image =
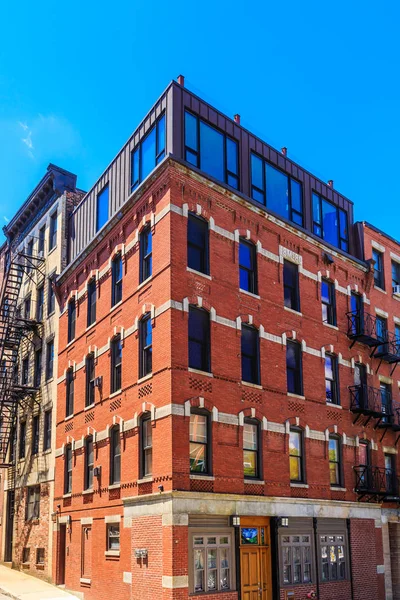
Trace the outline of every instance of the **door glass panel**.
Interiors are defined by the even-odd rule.
[[[258,543],[258,529],[256,528],[242,528],[241,531],[241,543],[244,544],[250,544],[257,545]]]

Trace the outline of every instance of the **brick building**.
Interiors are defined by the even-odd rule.
[[[4,229],[6,241],[1,250],[2,303],[0,313],[0,346],[2,370],[0,380],[0,437],[1,493],[2,517],[0,529],[0,556],[2,560],[37,576],[50,579],[52,572],[52,519],[54,491],[55,431],[57,380],[58,330],[59,306],[55,296],[54,277],[65,268],[67,256],[67,215],[82,196],[76,189],[76,175],[50,164],[46,173],[25,202]]]
[[[119,598],[181,600],[193,595],[224,600],[307,598],[312,591],[322,600],[400,598],[399,550],[397,445],[400,427],[397,383],[394,368],[400,358],[395,332],[397,296],[391,294],[389,255],[400,256],[400,245],[365,224],[353,224],[352,202],[289,159],[285,148],[278,152],[241,127],[238,114],[231,120],[183,88],[183,78],[168,87],[129,140],[71,215],[68,225],[70,241],[67,265],[56,281],[60,305],[56,444],[54,550],[53,573],[55,582],[83,594],[85,599]],[[383,269],[373,249],[378,249],[387,263]]]

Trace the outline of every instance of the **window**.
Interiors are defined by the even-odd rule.
[[[114,258],[112,262],[112,284],[111,305],[112,307],[122,301],[122,279],[123,275],[122,262],[122,258],[119,252]]]
[[[39,388],[41,383],[42,369],[42,348],[40,348],[35,351],[35,361],[34,382],[34,387]]]
[[[43,320],[44,312],[44,285],[41,285],[41,286],[37,288],[37,296],[36,315],[36,319],[39,323]]]
[[[22,385],[27,386],[29,382],[29,357],[25,357],[23,360],[22,365]]]
[[[336,316],[335,295],[335,291],[334,284],[326,279],[322,279],[321,286],[322,315],[323,322],[331,325],[336,326]]]
[[[30,319],[31,317],[31,296],[29,295],[24,301],[24,318],[26,319]]]
[[[47,227],[43,226],[39,229],[39,231],[38,252],[40,257],[44,257],[45,241],[45,234],[46,228]]]
[[[385,465],[386,491],[391,494],[398,494],[398,489],[396,477],[396,456],[393,454],[384,454]]]
[[[47,410],[44,414],[44,432],[43,451],[49,450],[51,448],[52,428],[52,410]]]
[[[204,412],[192,410],[190,417],[190,472],[200,474],[209,474],[210,469],[209,460],[208,440],[209,436],[209,414]]]
[[[36,551],[36,564],[39,565],[44,565],[45,561],[45,549],[43,548],[37,548]]]
[[[94,354],[89,354],[86,358],[85,362],[86,380],[86,384],[85,407],[92,406],[95,402],[95,361]]]
[[[332,435],[329,438],[329,461],[330,483],[331,486],[340,486],[342,477],[341,460],[341,451],[340,440],[338,436]]]
[[[139,359],[139,377],[141,378],[151,373],[152,371],[152,326],[150,313],[147,313],[139,322],[139,350],[140,354]]]
[[[290,177],[253,153],[251,153],[251,188],[252,198],[279,215],[303,227],[303,210],[302,187],[301,183]]]
[[[26,520],[39,519],[40,513],[40,486],[33,486],[27,488],[27,503]]]
[[[35,415],[33,418],[32,423],[32,455],[34,455],[38,454],[39,450],[39,415]]]
[[[75,300],[71,300],[68,304],[68,343],[72,341],[75,337],[76,327],[76,304]]]
[[[303,434],[301,430],[296,428],[291,428],[289,436],[289,444],[290,478],[290,482],[304,482],[304,467],[303,444]]]
[[[24,547],[23,549],[22,562],[25,563],[29,563],[30,561],[30,548],[28,547]]]
[[[384,275],[383,258],[383,254],[374,248],[372,250],[372,258],[375,262],[374,267],[374,285],[382,289],[385,289]]]
[[[27,258],[27,273],[30,273],[32,270],[32,258],[29,257],[32,257],[33,255],[33,239],[29,241],[27,247],[27,255],[29,258]]]
[[[258,330],[251,326],[246,325],[242,325],[241,332],[241,350],[242,372],[242,381],[249,382],[255,384],[260,384],[259,352],[259,335]]]
[[[96,298],[97,294],[96,289],[96,282],[94,278],[88,283],[87,290],[87,325],[88,327],[93,324],[96,320]]]
[[[298,265],[295,264],[289,261],[284,260],[283,270],[284,292],[284,306],[300,313],[300,301],[299,282]]]
[[[25,458],[26,448],[26,421],[22,421],[20,424],[20,428],[19,447],[19,459],[21,459]]]
[[[115,426],[111,429],[110,440],[110,483],[111,485],[120,483],[121,475],[121,457],[120,434],[120,430],[119,426]]]
[[[208,372],[210,371],[210,326],[209,313],[202,309],[190,305],[189,310],[189,322],[188,326],[189,338],[189,367],[203,371]]]
[[[48,282],[48,315],[51,315],[55,310],[55,293],[52,280],[49,277]]]
[[[72,448],[70,444],[67,444],[65,451],[65,465],[64,488],[64,494],[68,494],[72,493],[72,473],[73,467],[72,456],[73,456],[72,452]]]
[[[131,191],[135,190],[138,186],[165,157],[166,144],[165,127],[165,115],[162,115],[154,126],[136,148],[132,151],[131,158]]]
[[[50,223],[49,244],[49,251],[51,251],[57,244],[57,211],[50,216]]]
[[[359,449],[359,466],[357,476],[356,489],[369,489],[371,483],[370,479],[372,474],[370,471],[371,462],[370,451],[370,446],[368,441],[364,440],[360,440]]]
[[[107,551],[120,551],[120,523],[114,523],[112,524],[107,524]]]
[[[302,373],[301,346],[296,342],[288,341],[286,348],[286,360],[287,382],[287,392],[301,395],[303,394]]]
[[[280,535],[282,558],[282,577],[284,585],[291,585],[305,583],[310,583],[312,580],[312,548],[311,535],[299,534],[297,535]]]
[[[205,274],[209,274],[209,238],[208,223],[202,218],[192,213],[190,213],[188,217],[188,236],[187,240],[188,248],[188,267],[192,269]]]
[[[256,248],[254,244],[243,239],[240,239],[239,246],[239,281],[240,289],[254,294],[258,294],[257,279],[257,257]]]
[[[54,340],[52,340],[47,343],[46,362],[46,379],[48,380],[52,378],[53,377],[54,363]]]
[[[111,393],[118,392],[121,388],[122,383],[121,380],[122,353],[122,343],[119,335],[112,340],[111,345]]]
[[[313,192],[312,196],[313,210],[313,232],[315,234],[334,246],[348,253],[349,247],[348,230],[347,213],[343,210],[329,202],[320,196]]]
[[[186,111],[185,114],[185,160],[210,175],[236,189],[239,189],[238,152],[238,143],[234,140],[218,130],[192,114]]]
[[[325,382],[326,398],[326,402],[333,403],[339,405],[340,403],[339,391],[338,378],[338,371],[337,358],[330,354],[326,354],[325,359]]]
[[[392,402],[391,389],[391,385],[380,381],[380,391],[381,397],[382,413],[386,416],[382,417],[381,423],[385,423],[388,424],[390,421],[390,417],[392,413]]]
[[[151,476],[152,472],[152,428],[151,417],[150,413],[144,413],[141,419],[141,477],[146,477]]]
[[[146,227],[140,234],[140,283],[148,279],[152,274],[152,233],[150,227]]]
[[[210,534],[196,533],[191,534],[191,545],[193,565],[193,581],[191,590],[194,594],[208,592],[226,591],[231,589],[232,585],[232,566],[233,562],[232,553],[232,537],[230,532],[221,534],[209,533]]]
[[[388,334],[387,325],[387,319],[378,315],[376,317],[376,335],[378,340],[382,342],[387,342],[387,332]],[[376,354],[385,353],[385,343],[377,347]]]
[[[363,330],[364,325],[363,306],[362,298],[360,294],[353,292],[352,291],[350,300],[351,316],[351,333],[354,335],[360,334]]]
[[[320,547],[320,556],[322,564],[321,575],[321,580],[324,582],[342,580],[346,579],[345,539],[345,535],[319,535]]]
[[[392,287],[399,286],[400,286],[400,264],[396,261],[392,261]]]
[[[109,186],[108,184],[97,194],[96,203],[96,231],[98,231],[105,225],[108,220],[109,216]]]
[[[92,436],[88,436],[85,441],[85,479],[84,483],[85,487],[84,490],[93,489],[93,469],[94,463],[93,444],[93,440]]]
[[[243,455],[244,477],[258,479],[260,478],[260,455],[259,440],[260,436],[259,433],[260,427],[259,422],[252,419],[245,419],[243,431]]]
[[[67,370],[66,375],[66,417],[73,415],[74,409],[74,377],[73,368]]]

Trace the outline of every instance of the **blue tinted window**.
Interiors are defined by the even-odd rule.
[[[253,199],[261,203],[265,203],[264,184],[263,161],[259,157],[254,154],[251,154],[251,165],[252,187],[252,195]]]
[[[165,116],[162,116],[159,120],[156,127],[157,131],[157,140],[156,161],[157,165],[165,156]]]
[[[139,168],[139,164],[140,148],[137,148],[132,154],[132,189],[134,189],[139,183],[140,177]]]
[[[209,313],[201,309],[194,307],[189,307],[189,324],[188,328],[189,338],[189,367],[205,371],[209,371],[210,367],[210,353],[209,340],[210,334]]]
[[[232,187],[238,189],[238,143],[229,138],[226,138],[226,151],[227,177],[227,183]]]
[[[240,289],[247,291],[254,294],[257,294],[257,283],[256,260],[256,248],[253,244],[244,240],[240,240],[239,249],[239,280]]]
[[[315,193],[312,194],[313,212],[313,232],[331,244],[340,248],[345,251],[348,251],[348,232],[347,213],[326,200]]]
[[[200,169],[206,172],[217,179],[224,181],[224,139],[223,135],[213,128],[200,121]]]
[[[242,367],[242,380],[256,384],[259,384],[259,348],[258,331],[254,328],[249,326],[243,325],[241,335],[241,345]]]
[[[335,246],[338,246],[338,230],[337,209],[334,205],[322,199],[322,216],[323,236],[325,240]]]
[[[198,148],[197,129],[197,118],[191,114],[185,111],[185,145],[189,148],[196,152]]]
[[[266,164],[266,178],[267,200],[267,207],[278,214],[284,216],[285,218],[289,218],[289,200],[288,177],[280,171],[268,164]]]
[[[109,217],[109,188],[108,183],[103,189],[97,196],[97,206],[96,227],[96,231],[100,230],[104,226],[107,221]]]
[[[193,214],[189,214],[188,223],[188,235],[187,239],[188,253],[188,267],[200,272],[207,274],[209,270],[208,259],[208,223],[203,219]]]
[[[141,148],[141,157],[142,161],[141,170],[141,181],[143,181],[155,167],[156,141],[156,131],[154,127],[151,132],[147,136],[142,143]]]

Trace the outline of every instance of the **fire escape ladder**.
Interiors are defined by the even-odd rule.
[[[33,269],[42,271],[44,264],[44,258],[35,256],[29,256],[17,251],[7,253],[5,264],[5,271],[0,298],[0,466],[10,466],[13,462],[15,448],[8,454],[11,438],[15,436],[16,419],[18,407],[27,395],[31,397],[35,390],[26,386],[18,385],[18,366],[22,340],[27,340],[33,331],[37,331],[37,323],[20,315],[18,309],[18,301],[24,274],[31,278]]]

